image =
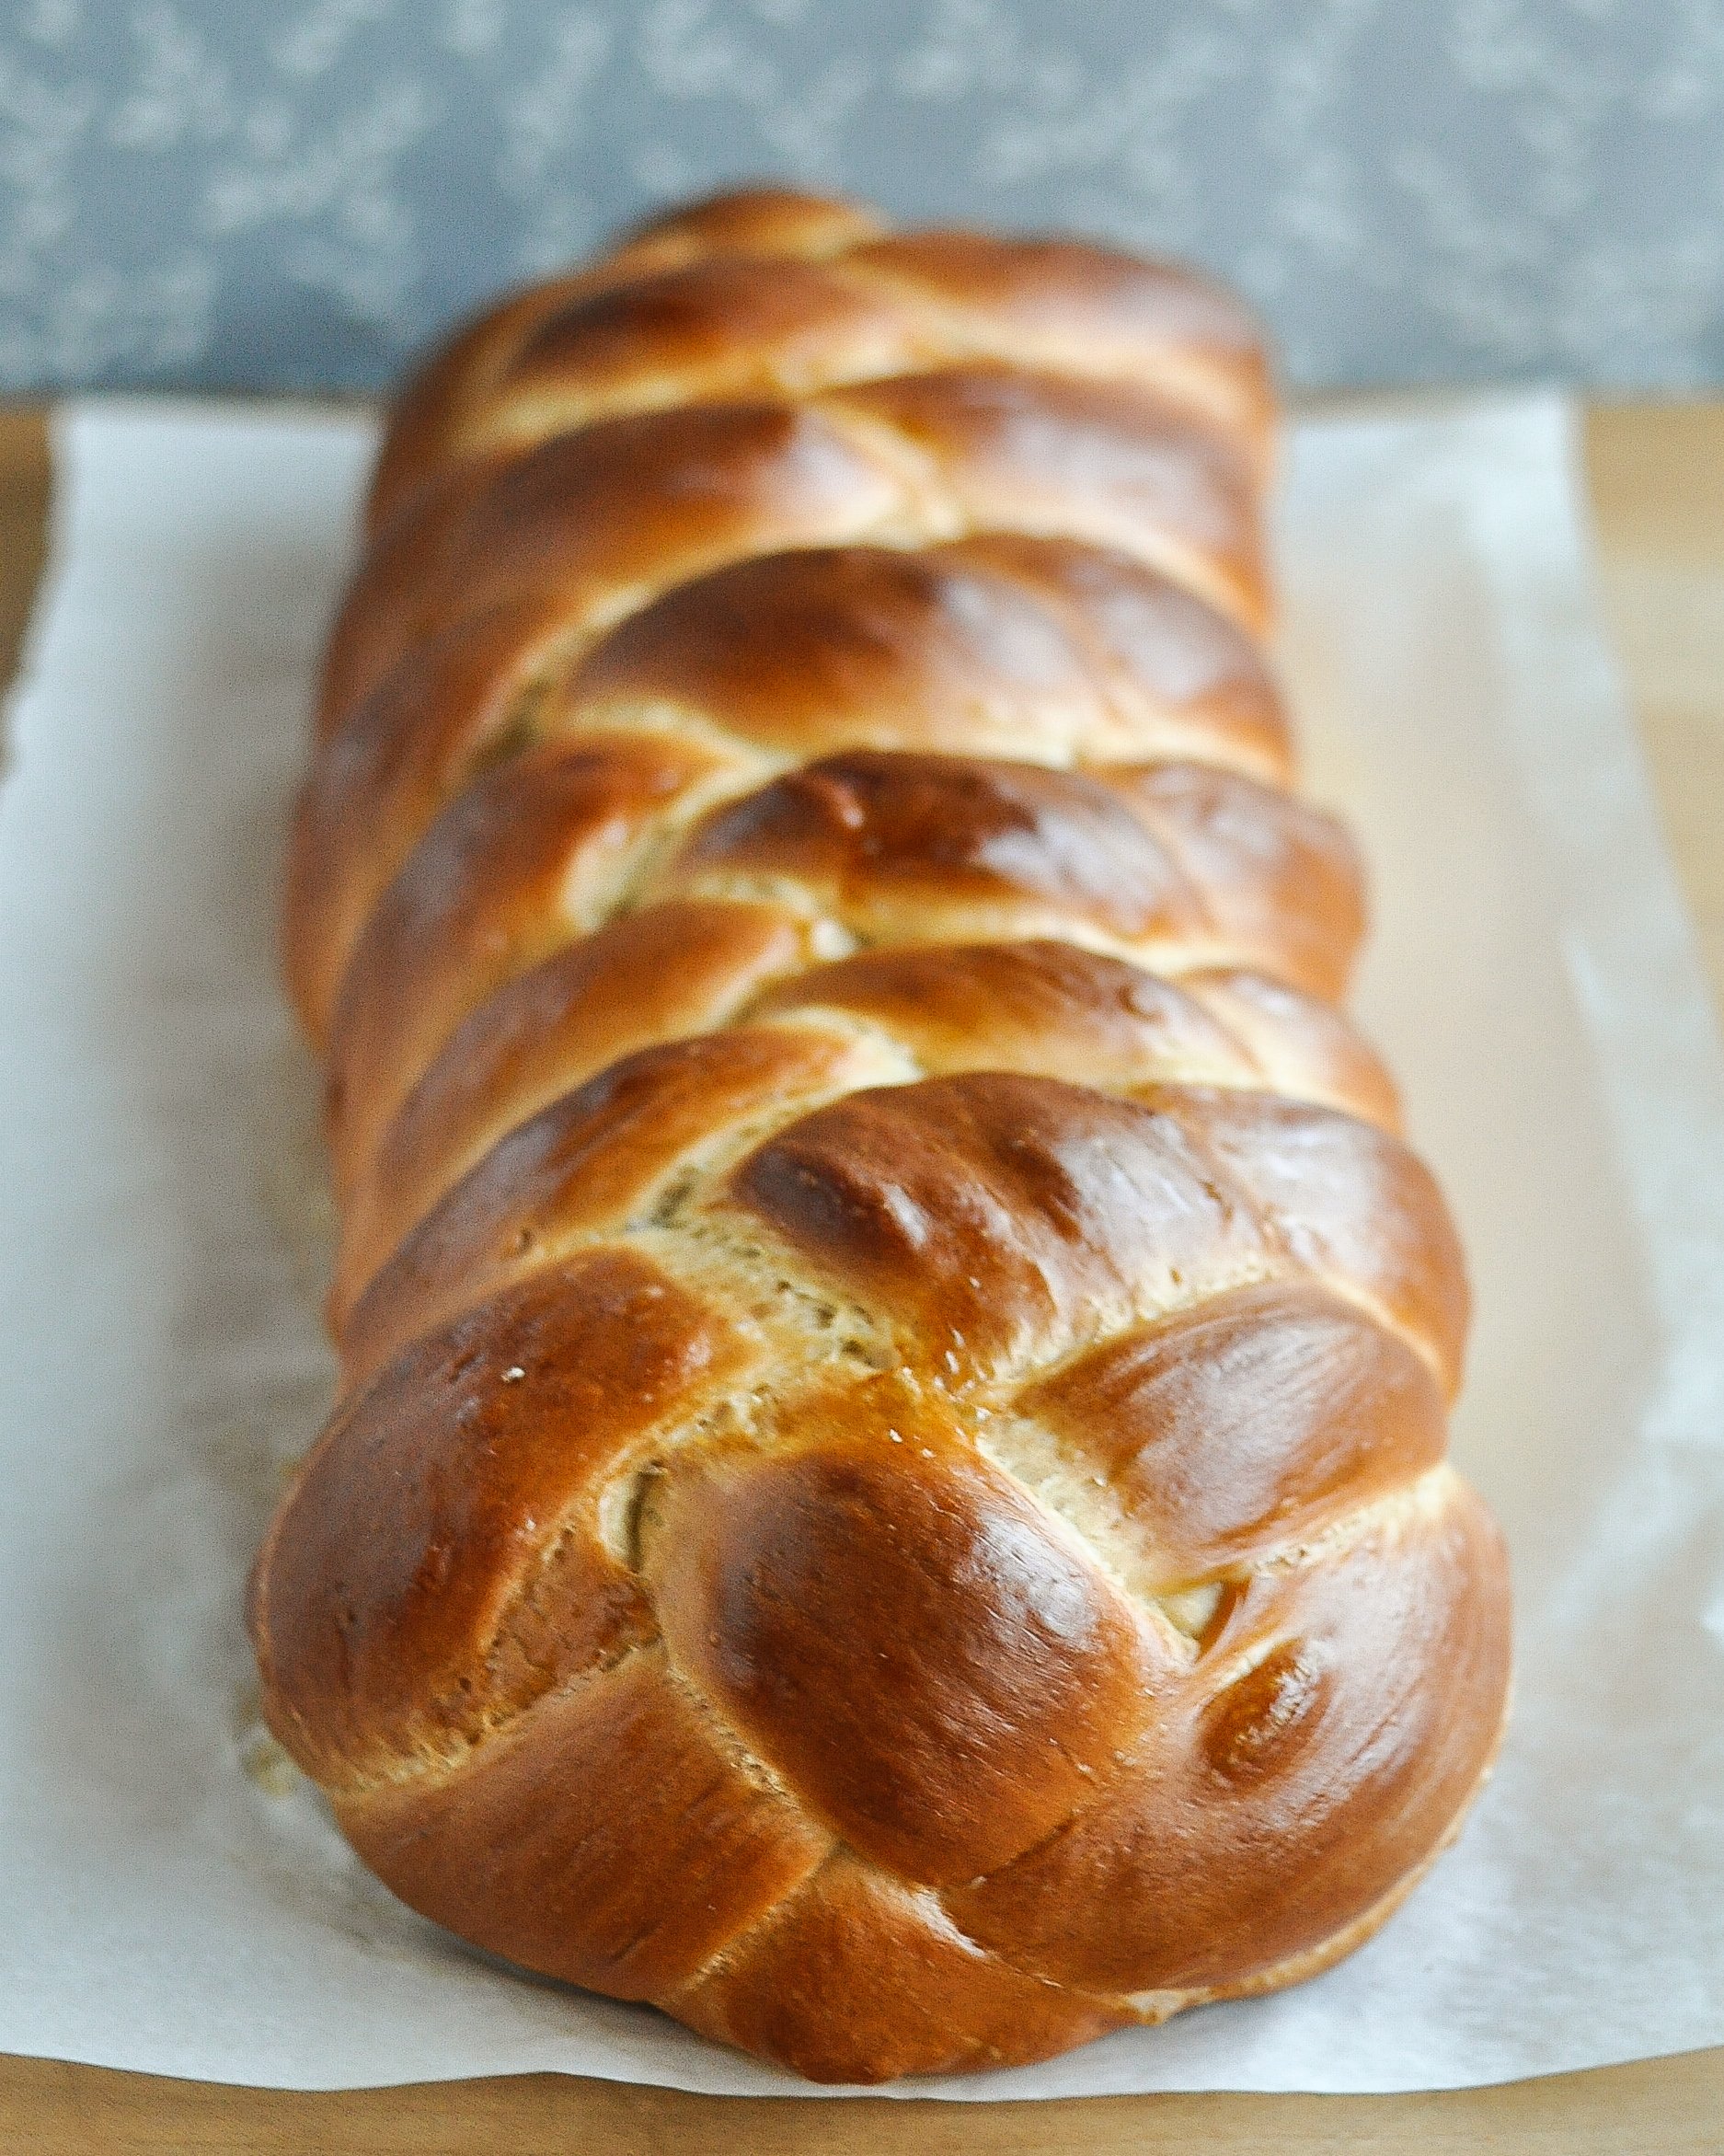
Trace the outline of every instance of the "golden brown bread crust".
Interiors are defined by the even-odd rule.
[[[331,1299],[342,1401],[280,1507],[254,1574],[251,1617],[271,1727],[329,1795],[354,1847],[405,1899],[495,1954],[626,1999],[822,2080],[857,2081],[1040,2058],[1107,2030],[1308,1977],[1370,1934],[1453,1836],[1494,1754],[1507,1698],[1508,1595],[1500,1539],[1443,1455],[1467,1321],[1464,1266],[1441,1193],[1400,1138],[1393,1084],[1338,1007],[1363,925],[1359,864],[1340,825],[1293,797],[1287,721],[1257,641],[1269,605],[1259,528],[1270,406],[1263,352],[1237,305],[1181,272],[1072,243],[886,232],[856,207],[766,189],[678,212],[591,268],[506,300],[438,354],[402,397],[377,468],[368,549],[334,630],[288,884],[288,971],[308,1028],[326,1050],[341,1248]]]
[[[1167,398],[1137,386],[986,365],[947,369],[794,398],[688,406],[606,419],[524,448],[496,450],[431,478],[371,540],[333,627],[321,679],[320,728],[331,732],[418,643],[508,605],[543,601],[566,656],[670,585],[755,553],[872,541],[904,547],[987,530],[1061,536],[1114,548],[1179,582],[1252,630],[1264,627],[1269,602],[1250,468],[1226,438],[1181,414]]]
[[[1122,766],[1091,777],[1002,761],[861,754],[805,766],[700,818],[655,870],[652,853],[724,776],[706,749],[639,732],[522,756],[475,783],[432,827],[378,903],[348,963],[329,1040],[331,1131],[338,1191],[344,1196],[375,1151],[379,1134],[462,1019],[560,944],[592,930],[626,888],[635,902],[776,903],[782,913],[871,945],[1055,935],[1165,968],[1246,966],[1316,996],[1336,992],[1356,943],[1361,914],[1356,864],[1339,826],[1301,803],[1231,774],[1179,765]]]
[[[747,190],[691,206],[643,225],[598,263],[563,277],[534,283],[488,307],[442,345],[401,389],[374,474],[367,512],[367,527],[374,529],[452,453],[465,412],[483,401],[523,342],[563,305],[621,283],[727,255],[812,259],[874,237],[880,229],[877,217],[859,206],[778,189]]]
[[[609,634],[571,674],[557,667],[556,609],[537,601],[503,605],[447,629],[415,650],[328,743],[303,798],[290,860],[289,966],[304,1018],[316,1039],[326,1035],[337,987],[366,916],[440,809],[490,759],[533,742],[668,720],[684,732],[710,733],[764,771],[829,751],[863,747],[1024,757],[1057,766],[1162,756],[1202,760],[1277,784],[1291,776],[1286,721],[1259,652],[1237,628],[1167,579],[1125,556],[1062,540],[987,534],[918,550],[858,546],[765,555],[673,588]]]
[[[366,522],[374,532],[441,471],[502,442],[537,439],[616,413],[786,389],[798,393],[983,357],[1155,383],[1164,393],[1227,431],[1261,465],[1268,452],[1273,399],[1257,326],[1231,294],[1186,271],[1071,240],[1012,241],[966,230],[882,235],[878,219],[858,206],[769,189],[724,196],[656,222],[593,267],[527,289],[489,308],[442,348],[401,395],[374,481]]]

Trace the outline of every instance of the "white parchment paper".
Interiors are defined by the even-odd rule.
[[[243,1574],[282,1470],[320,1421],[329,1370],[316,1318],[315,1089],[275,985],[272,922],[284,811],[305,755],[306,679],[345,555],[371,432],[364,421],[234,409],[89,404],[60,419],[52,564],[31,638],[0,813],[0,2048],[204,2078],[312,2088],[550,2068],[718,2092],[812,2093],[653,2015],[504,1973],[410,1916],[350,1861],[314,1795],[261,1743],[239,1612]],[[1504,1521],[1518,1568],[1518,1711],[1500,1770],[1461,1842],[1375,1943],[1305,1989],[1119,2035],[1039,2070],[905,2088],[902,2093],[994,2099],[1181,2088],[1396,2090],[1496,2080],[1724,2042],[1724,1064],[1629,728],[1593,619],[1566,409],[1530,398],[1430,418],[1312,422],[1295,434],[1282,525],[1288,656],[1317,788],[1356,819],[1376,873],[1376,929],[1359,1004],[1407,1083],[1415,1134],[1453,1193],[1470,1247],[1481,1313],[1456,1448]]]

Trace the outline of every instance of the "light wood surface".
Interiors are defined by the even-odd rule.
[[[46,548],[52,466],[44,415],[37,409],[0,409],[0,684],[12,681]]]
[[[1697,929],[1715,997],[1724,1004],[1724,404],[1602,408],[1589,416],[1587,444],[1603,598],[1651,769],[1667,834]],[[1723,2116],[1715,2146],[1724,2150]]]
[[[1115,2156],[1178,2150],[1215,2156],[1468,2156],[1496,2150],[1569,2156],[1713,2156],[1724,2151],[1724,2049],[1492,2089],[1388,2098],[1164,2096],[1037,2104],[715,2099],[546,2075],[317,2096],[178,2082],[41,2060],[0,2058],[0,2150],[69,2156],[112,2150],[148,2156]],[[1589,416],[1587,443],[1603,597],[1716,996],[1724,1003],[1724,406],[1601,408]],[[0,680],[10,676],[42,556],[50,468],[41,414],[0,411]]]

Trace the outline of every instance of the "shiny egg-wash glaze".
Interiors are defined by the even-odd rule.
[[[1370,1935],[1454,1833],[1497,1746],[1509,1684],[1507,1576],[1497,1531],[1443,1457],[1467,1314],[1462,1262],[1440,1193],[1398,1137],[1392,1084],[1338,1007],[1363,922],[1357,863],[1343,830],[1293,796],[1285,715],[1257,644],[1270,615],[1259,523],[1273,413],[1260,346],[1236,305],[1189,276],[1078,245],[882,231],[851,205],[764,190],[672,215],[590,270],[508,300],[441,353],[401,398],[376,472],[367,550],[333,632],[290,871],[288,969],[307,1028],[326,1053],[341,1251],[330,1302],[344,1391],[259,1554],[251,1608],[270,1721],[370,1864],[412,1906],[517,1964],[631,2000],[814,2078],[855,2081],[1040,2058],[1107,2030],[1309,1976]]]

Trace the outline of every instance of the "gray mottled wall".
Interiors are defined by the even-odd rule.
[[[1236,280],[1272,317],[1294,379],[1309,385],[1550,375],[1624,388],[1693,385],[1724,378],[1724,0],[0,0],[0,386],[163,384],[303,388],[373,386],[417,342],[488,290],[579,253],[615,223],[677,194],[745,174],[787,174],[869,194],[901,215],[1076,226],[1202,259]]]

